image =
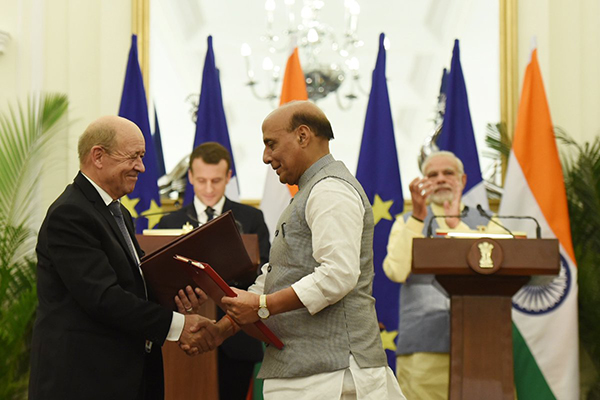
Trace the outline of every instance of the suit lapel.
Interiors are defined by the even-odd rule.
[[[222,211],[222,214],[226,212],[227,211],[232,209],[232,205],[233,203],[226,197],[225,196],[225,200]]]
[[[193,226],[197,227],[199,224],[199,220],[194,203],[192,201],[192,203],[184,207],[185,213],[186,222],[190,221]]]
[[[118,241],[129,260],[131,265],[137,267],[137,260],[133,259],[126,242],[117,224],[113,215],[105,204],[97,190],[88,180],[88,179],[79,172],[74,181],[74,182],[81,190],[87,199],[92,203],[94,207],[105,220],[111,228],[114,235]],[[124,218],[126,226],[130,235],[133,230],[131,226],[130,216],[129,212],[125,209],[124,214],[128,216],[128,218]],[[132,239],[135,246],[138,242]],[[136,251],[140,252],[137,245],[136,247]]]

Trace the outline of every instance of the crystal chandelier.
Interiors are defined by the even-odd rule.
[[[251,65],[251,48],[246,42],[242,46],[241,52],[245,62],[248,80],[247,84],[257,98],[273,102],[278,98],[282,67],[273,62],[272,57],[279,53],[288,55],[294,44],[298,47],[301,65],[304,72],[309,99],[317,101],[326,97],[331,93],[335,93],[339,106],[343,109],[347,109],[360,93],[366,94],[359,84],[359,63],[353,52],[364,44],[357,36],[358,18],[361,8],[356,0],[344,0],[344,22],[343,35],[339,41],[333,28],[319,20],[320,13],[325,4],[323,0],[304,0],[301,8],[295,4],[295,0],[283,0],[284,8],[278,10],[276,0],[265,0],[266,22],[266,33],[261,37],[261,41],[266,43],[269,54],[262,60],[262,69],[267,77],[267,82],[261,90],[257,88],[259,84]],[[281,22],[286,25],[281,34],[277,34],[276,23]],[[284,16],[281,20],[275,16]],[[299,8],[299,19],[296,15]],[[288,58],[282,56],[282,61]]]

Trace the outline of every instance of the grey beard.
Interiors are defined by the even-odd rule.
[[[450,191],[446,191],[444,192],[431,194],[430,198],[432,202],[438,205],[443,206],[445,201],[452,202],[454,199],[454,194]]]

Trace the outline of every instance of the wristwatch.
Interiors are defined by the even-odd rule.
[[[258,316],[262,319],[267,319],[270,315],[270,313],[267,307],[266,300],[266,295],[262,294],[264,295],[260,295],[259,299],[259,303]]]

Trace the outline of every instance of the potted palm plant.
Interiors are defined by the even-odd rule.
[[[559,130],[557,136],[567,147],[572,152],[563,152],[563,166],[574,249],[578,267],[579,307],[579,335],[582,347],[587,354],[595,371],[596,380],[590,386],[586,398],[590,400],[595,399],[600,399],[600,381],[597,376],[600,369],[600,214],[600,138],[596,137],[592,143],[578,144],[563,132]]]
[[[31,217],[35,200],[34,192],[42,165],[43,155],[51,140],[65,127],[68,102],[66,95],[56,94],[48,94],[29,99],[25,105],[17,103],[6,110],[0,110],[0,399],[16,399],[25,398],[29,374],[29,344],[37,301],[35,278],[35,233]]]

